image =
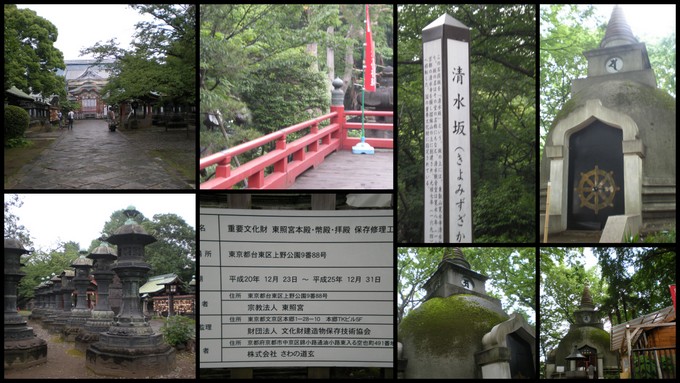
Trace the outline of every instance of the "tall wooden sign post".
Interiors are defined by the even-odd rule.
[[[471,179],[470,110],[471,110],[469,53],[470,49],[470,28],[445,13],[422,30],[423,46],[424,100],[424,170],[425,194],[424,199],[425,221],[424,243],[472,243]]]

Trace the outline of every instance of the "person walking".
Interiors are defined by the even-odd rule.
[[[109,107],[108,112],[108,120],[109,130],[111,131],[115,131],[117,126],[115,117],[115,113],[113,107]]]
[[[61,130],[62,126],[62,123],[63,115],[61,111],[59,111],[58,114],[58,121],[59,127]]]
[[[68,127],[71,131],[73,127],[74,114],[73,110],[70,110],[68,114]]]

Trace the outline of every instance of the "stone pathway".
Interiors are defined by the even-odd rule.
[[[63,131],[58,139],[36,159],[22,168],[17,175],[15,184],[7,186],[11,189],[187,189],[192,186],[183,181],[179,175],[166,170],[159,159],[149,157],[130,139],[118,131],[110,132],[105,120],[80,120],[74,122],[73,130]],[[194,148],[193,140],[186,140],[186,144]]]

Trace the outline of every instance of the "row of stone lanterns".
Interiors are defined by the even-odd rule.
[[[81,251],[80,256],[71,265],[76,271],[67,270],[36,287],[36,307],[31,317],[43,321],[43,327],[52,333],[61,333],[66,341],[76,341],[77,347],[86,352],[86,366],[97,374],[130,377],[159,375],[175,369],[175,350],[164,342],[161,335],[154,333],[139,304],[139,289],[151,266],[143,261],[145,246],[157,240],[146,232],[133,219],[139,212],[131,206],[124,212],[128,219],[107,241],[118,246],[118,255],[105,241],[88,255],[86,251]],[[47,346],[45,341],[35,337],[31,328],[27,327],[26,322],[16,311],[16,294],[17,284],[24,274],[19,271],[19,257],[28,252],[17,240],[5,239],[5,369],[23,367],[46,362]],[[109,287],[115,273],[120,278],[123,288],[122,306],[118,315],[114,316],[108,301]],[[90,282],[88,276],[91,267],[98,286],[98,297],[95,309],[91,312],[86,305],[87,288]],[[71,295],[75,287],[77,294],[77,304],[71,310]]]

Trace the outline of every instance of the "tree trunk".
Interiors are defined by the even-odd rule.
[[[333,44],[334,38],[334,28],[335,27],[331,26],[327,28],[327,51],[326,53],[327,63],[329,82],[333,81],[335,76],[334,59],[334,48]]]
[[[346,94],[347,88],[351,85],[353,68],[354,62],[353,51],[354,45],[348,45],[346,49],[345,58],[345,68],[342,80],[344,84],[343,85],[342,89]],[[353,26],[354,25],[350,25],[346,37],[348,40],[352,36]]]

